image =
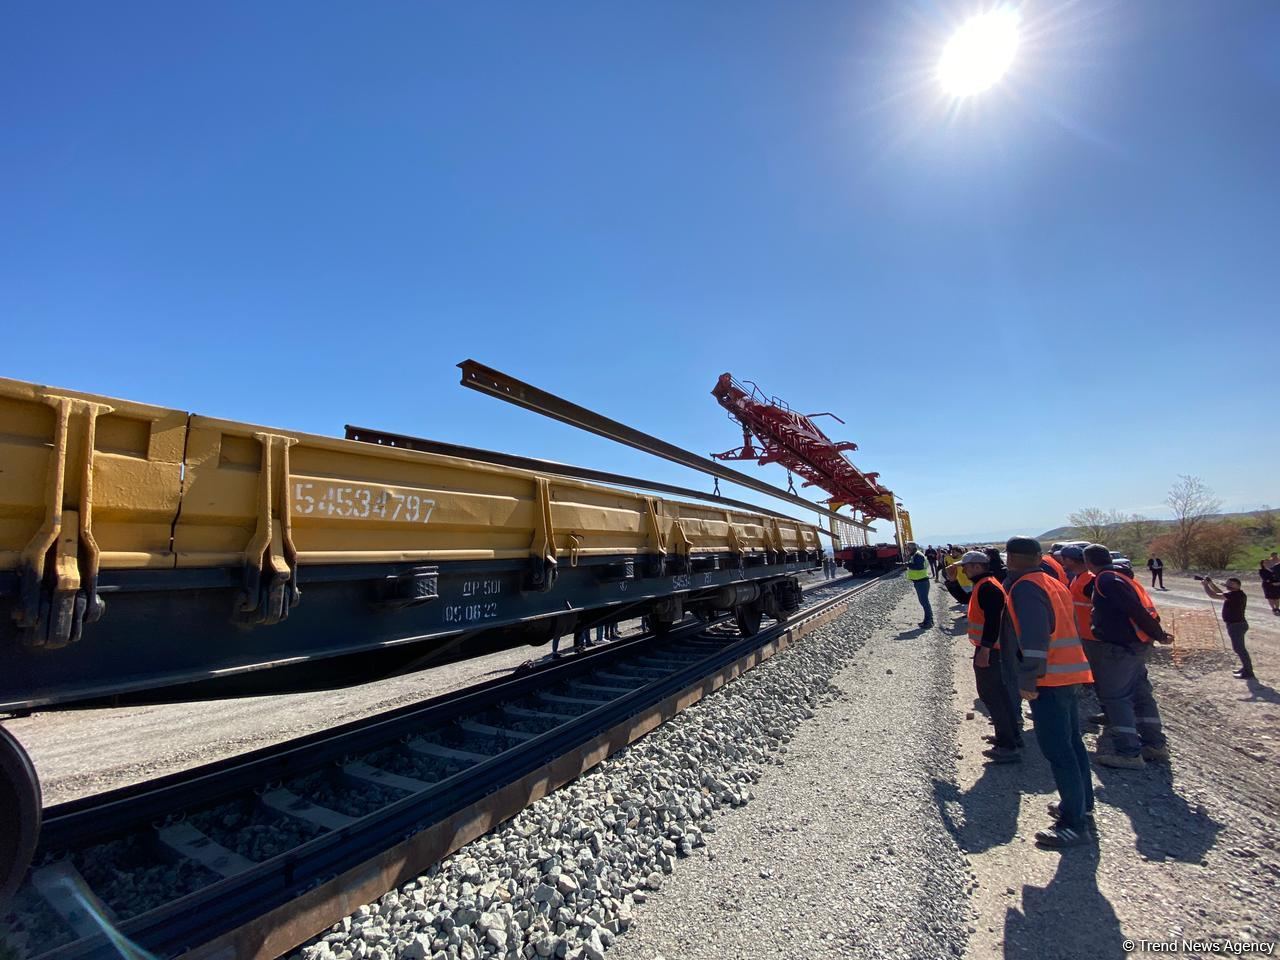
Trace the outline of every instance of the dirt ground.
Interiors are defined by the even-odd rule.
[[[1239,661],[1217,642],[1211,624],[1221,604],[1210,605],[1197,581],[1168,577],[1168,591],[1152,593],[1164,621],[1185,626],[1188,641],[1156,649],[1150,671],[1173,754],[1172,762],[1138,772],[1094,767],[1100,845],[1057,853],[1036,849],[1032,834],[1047,824],[1046,803],[1055,796],[1048,766],[1032,744],[1022,765],[985,765],[980,752],[989,726],[974,697],[970,646],[964,636],[964,613],[938,588],[934,608],[945,610],[939,625],[955,635],[954,666],[960,722],[957,782],[937,784],[939,807],[979,878],[971,896],[974,915],[968,959],[1126,956],[1126,941],[1166,941],[1183,938],[1264,942],[1280,940],[1280,691],[1280,617],[1274,617],[1256,587],[1250,590],[1248,642],[1258,679],[1244,682],[1231,676]],[[1085,737],[1091,752],[1097,736]]]

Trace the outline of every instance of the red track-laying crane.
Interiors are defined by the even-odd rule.
[[[833,442],[812,422],[815,417],[830,416],[843,424],[843,420],[831,413],[801,414],[793,411],[787,403],[776,397],[765,398],[757,386],[749,380],[750,392],[729,373],[724,373],[711,392],[743,431],[743,446],[711,456],[718,460],[756,460],[760,465],[778,463],[804,478],[804,486],[816,486],[828,493],[832,510],[847,504],[869,517],[895,521],[893,493],[878,483],[878,473],[864,473],[851,463],[844,452],[858,449],[854,442]]]

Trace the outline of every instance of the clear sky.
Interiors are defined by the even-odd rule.
[[[313,432],[336,434],[349,422],[709,486],[709,480],[459,388],[454,363],[471,356],[703,454],[740,441],[708,392],[721,371],[754,380],[800,409],[837,411],[849,424],[832,432],[861,444],[855,461],[899,492],[927,541],[1044,530],[1085,504],[1155,514],[1177,472],[1201,475],[1232,509],[1280,502],[1280,179],[1280,4],[1272,0],[1123,0],[1020,4],[1023,42],[999,86],[957,104],[942,92],[934,71],[947,36],[983,3],[421,3],[8,3],[0,55],[0,374]]]

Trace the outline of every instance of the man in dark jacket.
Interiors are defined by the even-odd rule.
[[[1095,576],[1092,592],[1091,626],[1097,645],[1089,650],[1096,692],[1103,705],[1108,720],[1107,735],[1112,749],[1097,754],[1094,759],[1101,765],[1126,769],[1142,769],[1147,760],[1168,760],[1169,752],[1147,669],[1150,648],[1138,635],[1137,630],[1161,643],[1171,643],[1173,638],[1164,631],[1159,621],[1146,610],[1131,581],[1114,568],[1108,547],[1093,543],[1083,551],[1086,566]]]
[[[1090,836],[1095,833],[1093,789],[1087,751],[1081,737],[1077,708],[1078,684],[1049,684],[1051,646],[1079,644],[1072,613],[1067,624],[1060,624],[1050,590],[1037,582],[1051,579],[1040,570],[1041,544],[1031,537],[1013,537],[1006,544],[1008,573],[1004,583],[1007,598],[1000,639],[1002,649],[1020,651],[1020,698],[1030,701],[1037,743],[1050,766],[1060,799],[1049,808],[1056,822],[1048,829],[1034,834],[1037,845],[1054,850],[1089,842]],[[1070,611],[1069,600],[1062,604]]]
[[[1222,590],[1210,577],[1205,577],[1201,583],[1208,596],[1223,600],[1222,618],[1230,637],[1233,649],[1241,661],[1241,668],[1234,675],[1240,679],[1253,679],[1254,675],[1251,657],[1245,643],[1245,636],[1249,628],[1245,613],[1247,598],[1242,588],[1240,578],[1232,577],[1226,579],[1226,591]]]
[[[999,644],[1001,624],[1005,607],[1005,591],[990,569],[987,554],[970,550],[961,557],[961,569],[974,585],[968,593],[958,583],[953,570],[947,570],[946,589],[957,601],[968,605],[969,615],[968,636],[975,649],[973,663],[977,695],[987,710],[994,729],[993,746],[983,754],[996,764],[1021,761],[1022,737],[1021,699],[1017,687],[1017,649],[1005,650]]]

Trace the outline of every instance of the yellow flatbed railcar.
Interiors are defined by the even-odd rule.
[[[296,667],[324,662],[330,683],[348,655],[383,651],[378,670],[461,658],[525,643],[540,643],[601,622],[644,615],[659,629],[693,613],[733,610],[745,632],[754,632],[763,614],[780,618],[799,604],[798,572],[820,564],[818,529],[806,523],[685,502],[461,459],[209,418],[179,411],[0,378],[0,710],[16,710],[288,667],[303,685],[321,681]]]

